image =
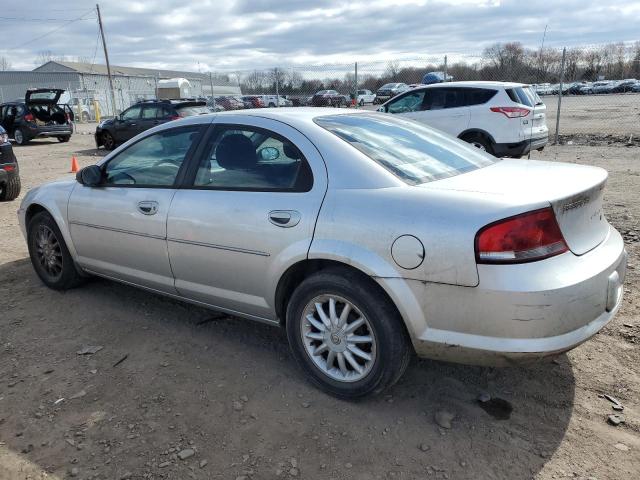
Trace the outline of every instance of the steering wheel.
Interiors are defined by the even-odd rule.
[[[154,163],[153,166],[154,167],[165,165],[171,166],[176,168],[180,168],[179,160],[171,159],[163,159]]]

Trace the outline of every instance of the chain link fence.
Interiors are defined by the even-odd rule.
[[[245,108],[297,106],[325,106],[372,109],[405,89],[414,87],[426,81],[505,81],[532,84],[547,107],[546,116],[552,141],[557,131],[562,136],[640,138],[640,80],[640,43],[599,45],[564,49],[552,48],[529,50],[517,43],[495,44],[476,55],[452,55],[368,61],[355,61],[351,63],[277,66],[265,68],[195,73],[189,77],[188,97],[203,99],[215,111]],[[115,106],[111,99],[107,75],[52,72],[0,72],[0,101],[9,101],[24,95],[25,86],[63,88],[68,92],[65,100],[74,110],[78,121],[95,121],[100,117],[114,116],[139,101],[154,98],[167,98],[160,95],[161,83],[167,80],[159,75],[139,76],[117,75],[113,77]],[[18,73],[30,74],[28,83],[11,80]]]

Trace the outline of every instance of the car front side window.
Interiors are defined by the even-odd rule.
[[[194,183],[194,187],[230,190],[263,191],[307,191],[311,189],[312,180],[311,171],[302,153],[292,142],[273,132],[251,127],[230,126],[221,128],[219,134],[210,140],[198,169]]]
[[[139,107],[131,107],[123,112],[121,118],[123,120],[129,120],[138,119],[140,116],[141,108]]]
[[[104,186],[130,186],[161,187],[168,188],[173,186],[179,171],[189,152],[196,144],[201,130],[199,126],[178,128],[167,130],[145,137],[111,159],[104,168]]]
[[[422,105],[425,92],[423,91],[416,91],[405,95],[390,103],[388,107],[388,113],[403,113],[412,112],[420,110]]]

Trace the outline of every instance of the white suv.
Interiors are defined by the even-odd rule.
[[[383,104],[378,111],[402,115],[423,123],[466,141],[496,156],[520,157],[532,150],[542,150],[548,141],[548,128],[546,122],[546,107],[532,87],[528,85],[518,83],[471,81],[467,82],[451,82],[418,87],[397,96]]]

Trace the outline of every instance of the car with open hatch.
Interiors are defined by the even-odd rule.
[[[18,215],[34,269],[47,287],[62,290],[78,286],[93,274],[223,312],[285,328],[295,360],[315,385],[338,397],[351,399],[381,392],[400,378],[412,355],[475,364],[501,365],[538,359],[571,349],[593,336],[613,318],[621,303],[627,256],[621,236],[607,221],[602,210],[607,171],[575,164],[497,158],[426,125],[397,116],[359,110],[299,107],[240,111],[190,117],[151,128],[71,178],[35,187],[23,198]]]
[[[59,103],[64,90],[49,88],[42,88],[38,89],[28,89],[25,94],[24,101],[20,100],[0,104],[0,124],[17,145],[24,145],[34,139],[41,138],[55,138],[61,142],[68,142],[73,132],[74,113],[67,104]]]

